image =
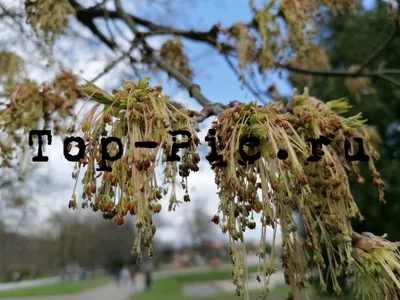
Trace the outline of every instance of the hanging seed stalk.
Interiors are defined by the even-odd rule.
[[[364,151],[370,156],[369,167],[382,201],[384,196],[383,189],[384,185],[374,167],[374,160],[378,159],[378,155],[372,148],[362,127],[364,122],[359,115],[348,118],[340,117],[336,112],[344,112],[349,106],[342,100],[331,101],[326,104],[308,95],[307,89],[302,96],[294,93],[291,103],[293,112],[281,113],[278,107],[271,103],[261,106],[253,102],[246,104],[240,104],[221,113],[212,125],[219,137],[217,148],[228,166],[212,165],[216,175],[215,181],[219,189],[220,205],[217,213],[222,215],[221,230],[229,233],[233,270],[233,280],[237,287],[237,295],[248,300],[248,292],[244,285],[247,280],[242,271],[245,267],[242,263],[240,248],[244,241],[243,232],[247,229],[254,229],[253,213],[261,214],[262,237],[260,243],[260,275],[266,283],[275,269],[275,262],[272,257],[268,265],[265,260],[265,237],[267,226],[276,230],[278,222],[281,229],[282,241],[281,259],[285,272],[288,285],[292,280],[299,289],[305,290],[309,284],[310,278],[309,262],[317,266],[320,274],[320,282],[323,287],[330,281],[336,294],[340,295],[342,291],[337,278],[343,274],[350,274],[354,264],[351,219],[362,217],[350,192],[348,181],[348,174],[354,174],[362,182],[356,162],[349,163],[344,157],[343,142],[355,138],[364,138],[366,142]],[[323,154],[320,161],[310,162],[307,159],[312,151],[307,138],[330,137],[330,145],[322,148]],[[256,137],[260,143],[257,147],[250,142],[244,146],[244,151],[250,156],[260,152],[260,158],[254,163],[242,162],[239,147],[243,138]],[[294,210],[299,212],[305,227],[306,241],[301,241],[297,233],[297,227],[292,214]],[[288,160],[279,160],[276,155],[280,149],[285,149],[288,154]],[[264,284],[263,296],[268,293],[268,284]],[[349,152],[355,153],[357,149],[352,145]],[[322,256],[323,252],[327,252],[327,259]],[[322,276],[322,270],[326,270],[326,275]]]
[[[141,256],[143,247],[147,247],[150,257],[153,252],[152,244],[156,229],[152,220],[152,214],[159,213],[162,208],[160,200],[167,192],[166,184],[172,184],[173,188],[170,198],[170,207],[174,207],[177,203],[175,191],[175,178],[178,173],[182,178],[186,178],[190,172],[198,171],[199,156],[195,153],[199,140],[195,133],[199,130],[197,123],[188,115],[188,111],[184,109],[179,109],[169,101],[169,97],[162,94],[162,88],[158,86],[154,87],[149,85],[148,77],[137,82],[122,80],[122,90],[114,89],[111,96],[93,84],[89,82],[83,89],[87,95],[105,105],[101,110],[99,104],[89,111],[81,123],[80,128],[83,132],[83,137],[87,145],[84,156],[78,163],[78,170],[86,166],[83,179],[84,191],[82,195],[83,207],[91,206],[94,211],[102,211],[104,219],[109,219],[120,226],[124,224],[124,217],[128,214],[136,216],[136,225],[138,232],[132,251]],[[102,164],[101,138],[114,137],[121,140],[123,151],[122,157],[115,162],[107,161],[106,165],[113,169],[102,174],[95,167]],[[177,161],[167,161],[167,157],[172,155],[173,138],[168,132],[177,130],[187,130],[191,135],[190,139],[183,137],[180,142],[190,141],[190,147],[183,150],[178,172]],[[164,181],[161,185],[155,174],[155,167],[160,164],[164,165]],[[135,142],[156,142],[156,148],[144,148],[136,147]],[[118,153],[117,143],[110,143],[107,150],[111,157]],[[101,176],[99,185],[97,178]],[[187,185],[183,188],[187,192]]]

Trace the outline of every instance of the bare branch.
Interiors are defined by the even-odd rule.
[[[129,57],[132,50],[137,47],[141,40],[142,39],[135,39],[132,43],[130,49],[121,56],[115,60],[105,67],[105,69],[92,80],[91,81],[91,82],[95,82],[96,81],[100,78],[106,74],[115,67],[118,63],[122,61],[126,58]]]
[[[104,3],[104,7],[105,15],[104,13],[105,23],[106,27],[111,39],[111,41],[115,43],[115,38],[110,26],[110,19],[109,19],[107,10],[105,8],[105,1]]]
[[[153,61],[162,69],[167,72],[170,76],[174,77],[179,83],[189,91],[189,95],[193,98],[197,100],[202,106],[206,106],[206,105],[211,103],[201,92],[199,86],[193,83],[185,76],[181,72],[165,61],[157,54],[155,52],[144,40],[143,44],[151,59]],[[134,34],[141,34],[136,27],[134,20],[126,14],[121,5],[120,0],[115,0],[115,4],[118,11],[129,27]]]
[[[299,67],[295,67],[288,65],[280,64],[276,68],[286,69],[293,72],[310,75],[326,77],[377,77],[381,75],[400,75],[400,69],[384,69],[376,71],[359,73],[357,72],[351,72],[344,70],[336,70],[326,71],[316,70],[304,69]]]
[[[216,116],[223,112],[226,108],[228,106],[218,103],[210,103],[212,104],[207,104],[202,110],[201,112],[197,114],[198,115],[193,118],[198,122],[201,122],[211,116]]]
[[[400,87],[400,81],[398,81],[390,77],[382,75],[379,75],[378,78],[385,80],[398,87]]]
[[[25,33],[25,31],[21,23],[22,23],[19,19],[23,18],[23,15],[15,12],[12,12],[6,9],[3,4],[0,3],[0,7],[3,11],[4,12],[0,13],[0,19],[6,17],[12,18],[11,19],[16,26],[18,26],[21,33]]]
[[[131,18],[123,9],[119,0],[115,0],[115,2],[118,12],[110,12],[108,16],[115,16],[116,13],[121,13],[117,16],[125,21],[131,30],[136,36],[135,38],[140,39],[145,49],[150,60],[154,62],[162,69],[177,80],[181,85],[188,89],[190,96],[198,101],[203,107],[212,103],[200,92],[200,87],[192,82],[175,68],[166,62],[155,53],[154,49],[151,48],[143,38],[143,33],[136,28],[135,19]],[[87,18],[81,14],[79,18],[79,12],[86,11],[81,5],[74,0],[70,0],[70,3],[74,6],[77,11],[78,19],[81,23],[89,28],[95,36],[104,42],[107,46],[113,50],[117,49],[117,45],[104,36],[97,27],[93,24],[93,18]]]
[[[266,102],[266,101],[262,99],[262,97],[261,92],[259,92],[254,88],[251,85],[248,81],[244,79],[244,78],[239,72],[236,68],[233,63],[228,56],[228,55],[225,54],[223,55],[225,60],[233,72],[237,75],[239,80],[241,80],[248,90],[260,101],[265,104]]]
[[[136,27],[136,25],[134,19],[127,14],[122,7],[121,1],[119,0],[114,0],[115,5],[118,13],[127,24],[128,26],[135,35],[136,35],[140,32],[139,31]]]
[[[220,48],[223,53],[234,50],[232,46],[218,42],[217,37],[218,29],[215,25],[208,31],[185,30],[177,29],[172,27],[156,24],[152,22],[124,12],[125,19],[118,11],[113,11],[107,10],[106,14],[111,19],[122,19],[126,22],[132,22],[148,28],[149,32],[144,32],[144,36],[155,35],[162,35],[166,34],[177,35],[196,41],[204,42],[214,47]],[[78,20],[79,19],[83,21],[90,22],[94,19],[100,17],[104,17],[105,12],[104,9],[92,8],[84,8],[78,4],[74,0],[70,0],[70,3],[76,8]]]
[[[396,19],[391,33],[383,43],[372,53],[370,55],[363,63],[358,70],[357,73],[360,73],[378,57],[394,39],[395,38],[400,26],[399,21]]]
[[[171,76],[175,78],[181,85],[187,89],[188,89],[190,97],[196,99],[198,103],[202,105],[203,106],[205,106],[211,103],[205,96],[201,93],[199,85],[197,85],[192,82],[185,76],[175,68],[171,65],[166,62],[156,54],[153,50],[152,57],[153,61],[155,61],[159,67],[165,71]]]
[[[196,41],[203,42],[213,47],[223,54],[227,54],[234,51],[234,47],[227,44],[219,43],[217,38],[218,26],[214,26],[211,30],[207,31],[183,30],[156,24],[148,20],[143,19],[127,13],[122,8],[120,1],[116,0],[117,11],[107,11],[107,16],[111,19],[122,19],[134,33],[145,37],[153,35],[164,34],[171,34],[176,35]],[[356,72],[352,72],[345,70],[336,70],[326,71],[305,69],[284,64],[277,64],[276,68],[281,69],[285,69],[293,72],[315,76],[330,77],[363,77],[388,78],[384,75],[400,75],[400,70],[396,69],[380,69],[366,72],[362,72],[364,68],[370,64],[387,46],[394,38],[397,32],[399,25],[397,24],[391,35],[386,39],[380,47],[370,55]],[[204,106],[208,101],[200,92],[199,88],[188,79],[156,55],[154,55],[154,50],[144,41],[142,42],[150,56],[157,64],[162,69],[166,71],[191,92],[191,96]],[[99,17],[104,17],[104,9],[93,8],[84,8],[78,4],[74,0],[70,0],[71,4],[77,9],[77,16],[79,21],[88,27],[97,36],[113,50],[116,46],[114,42],[108,40],[94,25],[93,19]],[[246,87],[261,100],[260,93],[255,90],[249,82],[245,82]],[[143,32],[138,30],[136,24],[147,27],[150,32]],[[254,26],[254,22],[250,22],[249,26]]]
[[[90,19],[86,18],[80,14],[80,11],[84,10],[84,9],[78,2],[74,0],[70,0],[70,4],[73,6],[77,13],[76,17],[78,18],[76,19],[90,29],[92,33],[96,36],[105,44],[112,50],[114,50],[118,47],[114,41],[110,40],[99,30],[95,24],[94,25],[93,19]],[[103,18],[105,13],[104,10],[98,10],[102,12],[102,16]]]
[[[2,4],[0,2],[0,7],[3,11],[4,12],[0,13],[0,18],[5,17],[9,17],[14,19],[15,18],[23,18],[23,15],[19,13],[10,11],[6,9],[6,7]]]

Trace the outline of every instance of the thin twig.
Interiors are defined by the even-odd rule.
[[[399,28],[399,24],[398,20],[395,20],[393,28],[391,33],[383,43],[372,53],[370,55],[364,62],[360,67],[357,72],[357,73],[361,73],[369,64],[373,62],[373,60],[377,58],[395,38]]]
[[[218,42],[215,31],[210,30],[208,31],[182,30],[167,26],[159,25],[152,22],[124,12],[122,15],[117,11],[108,11],[108,14],[111,19],[122,19],[134,30],[139,33],[136,29],[135,23],[147,27],[150,32],[139,32],[145,36],[161,34],[171,34],[178,35],[191,40],[207,43],[217,49],[222,46],[222,50],[221,53],[229,53],[235,51],[234,47],[230,45],[221,43]],[[325,71],[304,69],[295,67],[288,65],[278,65],[275,67],[282,69],[286,69],[293,72],[315,76],[334,77],[378,77],[381,75],[400,75],[400,70],[389,69],[376,71],[364,72],[356,71],[358,72],[350,72],[346,70],[337,70]],[[80,6],[77,11],[77,17],[83,24],[92,24],[92,20],[95,18],[104,16],[104,10],[90,8],[84,9]],[[379,53],[384,44],[386,44],[390,40],[390,36],[374,53],[369,56],[363,64],[368,65]],[[71,3],[76,5],[76,1],[70,0]]]
[[[90,9],[94,9],[101,8],[101,7],[105,8],[105,3],[106,5],[107,0],[104,0],[99,3],[94,5],[95,6],[90,7]]]
[[[110,64],[105,67],[103,71],[90,81],[93,83],[105,75],[115,67],[115,66],[126,58],[130,56],[130,51],[125,53],[124,54],[115,60],[110,63]]]
[[[144,48],[148,53],[151,58],[159,67],[165,71],[171,76],[175,78],[179,83],[189,91],[189,95],[193,98],[197,100],[200,105],[205,106],[211,103],[200,91],[200,87],[192,82],[178,70],[174,67],[165,61],[144,41],[143,42]],[[115,4],[118,11],[123,19],[124,19],[128,26],[135,35],[140,34],[133,19],[123,10],[120,0],[115,0]]]
[[[20,20],[17,20],[18,17],[19,19],[23,18],[23,15],[18,13],[8,11],[3,4],[0,3],[0,7],[4,12],[0,14],[0,19],[4,17],[9,17],[19,28],[21,33],[25,34],[25,31],[22,24],[21,24]]]
[[[126,22],[128,26],[135,35],[139,33],[139,31],[136,27],[136,25],[133,18],[132,18],[126,13],[122,7],[121,1],[119,0],[114,0],[117,12],[121,15],[122,19]]]
[[[398,87],[400,87],[400,81],[398,81],[390,77],[383,75],[379,75],[378,78],[385,80],[389,82]]]
[[[239,80],[242,80],[243,83],[250,92],[260,101],[264,104],[267,102],[263,100],[261,94],[255,90],[247,80],[245,80],[236,68],[233,63],[225,53],[223,56],[225,60],[233,72],[237,75]]]
[[[116,43],[115,40],[115,39],[114,35],[112,31],[109,23],[110,21],[108,14],[108,12],[105,8],[105,1],[103,2],[104,4],[104,8],[105,14],[104,12],[105,23],[107,30],[108,31],[112,42]]]
[[[120,57],[113,61],[108,65],[105,68],[102,72],[95,77],[92,81],[93,82],[97,81],[98,79],[106,74],[112,69],[120,62],[126,58],[131,56],[130,55],[130,54],[134,48],[135,49],[142,41],[142,37],[136,37],[131,43],[131,45],[128,51],[124,53]]]
[[[145,49],[152,60],[152,61],[156,62],[158,66],[169,74],[173,77],[183,86],[188,89],[190,96],[198,101],[203,107],[212,105],[213,103],[206,98],[200,91],[200,87],[192,82],[172,66],[159,57],[155,52],[146,42],[141,32],[136,29],[134,21],[130,19],[128,15],[123,11],[121,6],[120,1],[116,0],[116,6],[123,12],[120,17],[126,16],[124,17],[128,20],[124,20],[130,28],[132,32],[138,34],[135,38],[139,38]],[[108,38],[104,36],[91,20],[86,19],[81,16],[78,20],[79,21],[90,29],[94,35],[101,39],[110,49],[115,50],[117,49],[117,45],[113,44]],[[212,113],[207,113],[207,109],[200,114],[199,120],[204,119],[207,114],[211,115],[220,113],[221,111],[222,104],[219,104],[219,108],[212,109]],[[71,4],[73,4],[77,11],[82,11],[82,7],[75,0],[70,0]]]
[[[179,29],[172,27],[157,24],[145,19],[143,19],[134,15],[124,12],[125,18],[130,20],[129,23],[133,22],[148,28],[149,32],[143,32],[142,34],[146,36],[151,35],[161,35],[165,34],[178,35],[196,41],[204,42],[215,47],[221,47],[221,51],[225,53],[234,50],[235,48],[228,44],[218,43],[217,36],[217,32],[214,27],[210,30],[206,31],[186,30]],[[78,19],[85,20],[87,23],[98,17],[103,17],[105,12],[101,9],[89,8],[85,9],[81,6],[74,0],[69,0],[74,7],[77,11],[77,15]],[[121,19],[122,17],[118,10],[116,11],[110,11],[109,9],[107,13],[110,19]],[[128,21],[124,19],[126,23]]]
[[[128,38],[118,25],[116,21],[116,19],[112,19],[112,23],[114,27],[114,28],[121,38],[122,37],[125,41],[129,41],[131,39],[129,38]]]
[[[275,67],[282,69],[286,69],[293,72],[310,75],[326,77],[377,77],[381,75],[400,75],[400,69],[384,69],[376,71],[359,73],[357,72],[351,72],[344,70],[334,70],[328,71],[316,70],[304,69],[299,67],[295,67],[288,65],[280,64]]]

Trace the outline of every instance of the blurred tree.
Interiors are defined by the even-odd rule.
[[[368,184],[362,185],[356,184],[356,178],[351,178],[351,189],[365,219],[361,222],[353,222],[353,228],[358,232],[375,232],[382,235],[386,233],[394,240],[400,240],[400,221],[398,217],[400,213],[400,204],[397,200],[400,196],[400,179],[397,175],[400,168],[400,104],[400,81],[394,78],[387,82],[385,74],[371,79],[364,77],[349,78],[345,79],[339,76],[333,76],[329,73],[320,75],[291,73],[289,77],[294,86],[301,88],[307,84],[318,98],[328,100],[345,96],[353,107],[348,111],[347,116],[360,112],[367,119],[370,126],[371,138],[379,150],[381,157],[377,164],[386,187],[386,205],[376,201],[376,194],[367,175],[368,169],[364,167],[361,171]],[[387,19],[387,1],[374,1],[374,8],[370,10],[360,7],[350,15],[346,14],[339,16],[326,15],[325,23],[320,23],[321,29],[320,44],[326,51],[325,61],[334,69],[343,69],[367,64],[365,70],[388,68],[395,69],[400,68],[400,31],[398,26]],[[309,56],[306,61],[316,61],[318,57]]]
[[[95,269],[99,267],[111,268],[116,264],[128,264],[132,263],[132,258],[130,251],[132,246],[131,239],[126,237],[135,237],[135,231],[132,221],[127,221],[123,227],[119,228],[114,224],[103,221],[100,215],[84,214],[85,213],[78,214],[63,210],[54,214],[49,221],[54,227],[58,251],[57,258],[61,267],[73,263],[77,263],[83,267],[90,269]]]
[[[10,258],[9,253],[23,257],[24,252],[26,248],[22,244],[16,243],[16,238],[20,234],[27,234],[35,223],[35,215],[36,211],[35,202],[31,200],[29,195],[32,193],[41,193],[42,191],[37,183],[40,179],[44,181],[45,178],[41,176],[33,176],[37,170],[30,168],[26,170],[28,176],[32,178],[30,181],[26,182],[20,178],[18,172],[8,169],[0,169],[0,258],[0,278],[5,275],[11,265],[17,263]]]
[[[320,78],[312,85],[312,90],[322,99],[331,99],[336,97],[340,94],[348,99],[353,107],[348,113],[361,112],[376,133],[371,135],[379,150],[381,157],[377,164],[377,168],[381,170],[382,178],[386,185],[386,204],[383,205],[375,201],[375,192],[369,184],[363,185],[352,184],[352,190],[362,211],[365,218],[362,224],[356,225],[357,231],[368,231],[380,234],[386,233],[394,239],[400,239],[400,221],[398,217],[400,210],[399,195],[400,177],[397,176],[400,165],[400,104],[398,100],[400,96],[400,84],[392,84],[384,79],[377,77],[358,92],[346,87],[346,81],[339,78]],[[366,11],[361,9],[349,19],[344,16],[331,18],[328,26],[322,31],[331,33],[321,41],[326,48],[333,68],[353,65],[362,65],[367,53],[377,52],[367,69],[378,69],[385,66],[395,69],[400,68],[400,30],[387,19],[387,6],[386,1],[375,1],[377,7],[372,10]],[[369,178],[363,168],[363,174],[368,182]],[[382,51],[376,52],[384,44]],[[363,79],[355,77],[354,81]],[[390,44],[384,41],[391,40]]]
[[[192,255],[192,260],[194,260],[195,253],[199,255],[203,258],[207,258],[207,255],[210,250],[209,246],[205,243],[209,242],[213,242],[215,239],[215,227],[211,221],[212,215],[208,214],[202,206],[205,202],[205,199],[200,198],[196,200],[194,209],[187,213],[183,222],[181,226],[184,227],[187,236],[187,240],[190,241],[190,244],[193,250]]]

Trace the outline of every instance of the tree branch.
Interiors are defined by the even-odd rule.
[[[206,106],[206,105],[211,103],[201,92],[199,86],[193,83],[185,76],[181,72],[165,61],[148,45],[146,41],[143,40],[143,44],[145,49],[148,53],[152,61],[156,62],[157,65],[166,72],[173,77],[183,86],[189,91],[189,95],[193,98],[197,100],[202,106]],[[120,0],[115,0],[116,7],[122,18],[126,22],[128,26],[135,35],[139,34],[138,30],[133,19],[123,10]]]
[[[130,57],[130,53],[133,49],[137,47],[141,41],[141,39],[136,39],[135,37],[135,39],[132,43],[130,49],[121,56],[113,61],[108,65],[104,68],[104,70],[93,79],[90,81],[93,82],[93,83],[109,72],[111,70],[120,62],[124,60],[125,58]]]
[[[216,115],[222,112],[225,107],[223,104],[213,103],[206,98],[201,92],[199,86],[193,83],[179,71],[159,57],[155,52],[146,42],[143,37],[143,33],[136,28],[134,19],[131,19],[123,10],[119,0],[115,0],[116,7],[121,14],[119,17],[123,19],[132,31],[143,45],[150,59],[155,62],[162,69],[173,77],[183,86],[188,89],[190,96],[195,99],[204,107],[202,112],[198,113],[196,119],[199,122],[212,115]],[[94,24],[92,20],[88,20],[82,16],[78,19],[82,24],[90,28],[95,36],[96,36],[106,44],[110,49],[114,50],[118,47],[115,45],[102,34]],[[77,12],[82,11],[82,7],[74,0],[70,0],[71,4],[76,8]],[[112,68],[113,63],[111,65]]]
[[[84,8],[78,4],[74,0],[70,0],[70,2],[75,8],[77,12],[77,17],[81,20],[88,22],[90,22],[94,19],[100,17],[104,17],[105,13],[111,19],[121,19],[127,22],[132,22],[146,27],[150,32],[143,32],[144,36],[155,35],[161,35],[165,34],[178,35],[196,41],[204,42],[214,47],[220,48],[224,53],[235,49],[233,47],[226,44],[218,44],[217,35],[218,31],[215,26],[207,31],[185,30],[178,29],[171,27],[157,24],[125,12],[122,14],[126,17],[124,19],[117,8],[117,11],[113,11],[96,8]]]
[[[400,88],[400,81],[398,81],[390,77],[382,75],[379,75],[378,78],[385,80]]]
[[[228,106],[218,103],[212,103],[205,106],[200,113],[197,114],[194,118],[197,122],[201,122],[211,116],[216,116],[225,111],[227,107]]]
[[[6,9],[4,5],[0,3],[0,7],[3,11],[4,12],[0,13],[0,19],[1,19],[5,17],[9,17],[13,22],[15,24],[18,26],[21,32],[21,33],[25,33],[25,31],[19,19],[23,18],[23,15],[15,12],[12,12]]]
[[[117,11],[112,11],[93,7],[91,8],[84,8],[74,0],[69,0],[77,12],[77,17],[80,22],[85,25],[103,42],[109,47],[114,50],[116,47],[115,42],[108,40],[96,27],[93,22],[93,18],[102,17],[106,14],[108,18],[123,20],[129,27],[135,35],[146,37],[159,34],[169,34],[178,35],[196,41],[203,42],[219,50],[220,53],[225,54],[230,53],[236,49],[232,46],[227,44],[219,43],[217,38],[218,26],[215,26],[209,31],[182,30],[167,26],[159,25],[152,22],[127,13],[122,8],[120,0],[115,0]],[[336,70],[326,71],[305,69],[284,64],[279,64],[275,67],[279,69],[284,69],[301,74],[326,77],[372,77],[384,79],[394,84],[394,80],[384,75],[400,75],[400,70],[394,69],[379,69],[374,71],[362,72],[373,60],[381,54],[387,46],[394,38],[398,30],[399,26],[397,22],[392,33],[364,62],[358,70],[354,72],[350,72],[346,70]],[[177,70],[159,57],[147,43],[143,41],[144,48],[148,53],[150,58],[162,69],[177,80],[180,84],[189,90],[190,95],[198,101],[203,106],[210,102],[202,95],[198,86],[194,84],[187,78]],[[259,99],[259,95],[248,82],[244,85]],[[137,30],[137,24],[147,27],[150,32],[144,32]]]
[[[223,43],[219,43],[217,38],[218,26],[214,26],[210,31],[182,30],[167,26],[159,25],[152,22],[127,13],[124,10],[121,14],[121,6],[119,2],[119,9],[116,11],[107,11],[107,16],[111,19],[120,19],[125,21],[129,26],[131,30],[146,37],[153,35],[172,34],[187,38],[191,40],[205,43],[217,49],[221,54],[226,54],[236,50],[233,46]],[[384,41],[382,45],[367,58],[359,69],[355,72],[350,72],[346,70],[336,70],[326,71],[305,69],[283,64],[278,64],[276,68],[281,69],[285,69],[293,72],[315,76],[332,77],[373,77],[386,78],[381,75],[400,75],[400,70],[392,69],[385,69],[366,72],[362,72],[387,46],[394,38],[397,32],[399,26],[397,22],[395,28],[390,36]],[[104,9],[93,8],[82,8],[80,5],[77,10],[78,19],[85,24],[94,32],[93,19],[99,17],[104,17]],[[182,78],[178,79],[171,71],[170,74],[174,77],[184,86],[189,89],[188,82]],[[147,27],[148,32],[140,32],[136,27],[137,24]],[[165,70],[168,67],[163,63],[158,62],[159,67]],[[247,82],[246,86],[254,95],[254,89]],[[250,22],[249,26],[254,26],[254,22]],[[104,38],[98,35],[101,40],[105,42]],[[74,0],[70,0],[72,4],[77,2]],[[195,92],[191,94],[199,94]]]
[[[384,69],[376,71],[360,73],[356,72],[351,72],[344,70],[336,70],[326,71],[316,70],[304,69],[299,67],[295,67],[288,65],[280,64],[275,67],[282,69],[286,69],[290,71],[302,74],[318,76],[329,77],[378,77],[381,75],[400,75],[400,69]]]
[[[399,29],[399,21],[396,19],[391,33],[383,43],[372,53],[371,53],[369,57],[367,57],[363,64],[360,67],[356,73],[360,73],[382,53],[389,44],[393,41],[397,34]]]
[[[250,82],[249,82],[243,78],[243,77],[236,68],[232,62],[229,58],[227,54],[223,54],[224,58],[228,65],[231,69],[238,77],[239,80],[242,80],[243,83],[247,88],[253,95],[254,96],[263,103],[265,104],[266,102],[262,99],[262,95],[254,88],[250,85]]]

